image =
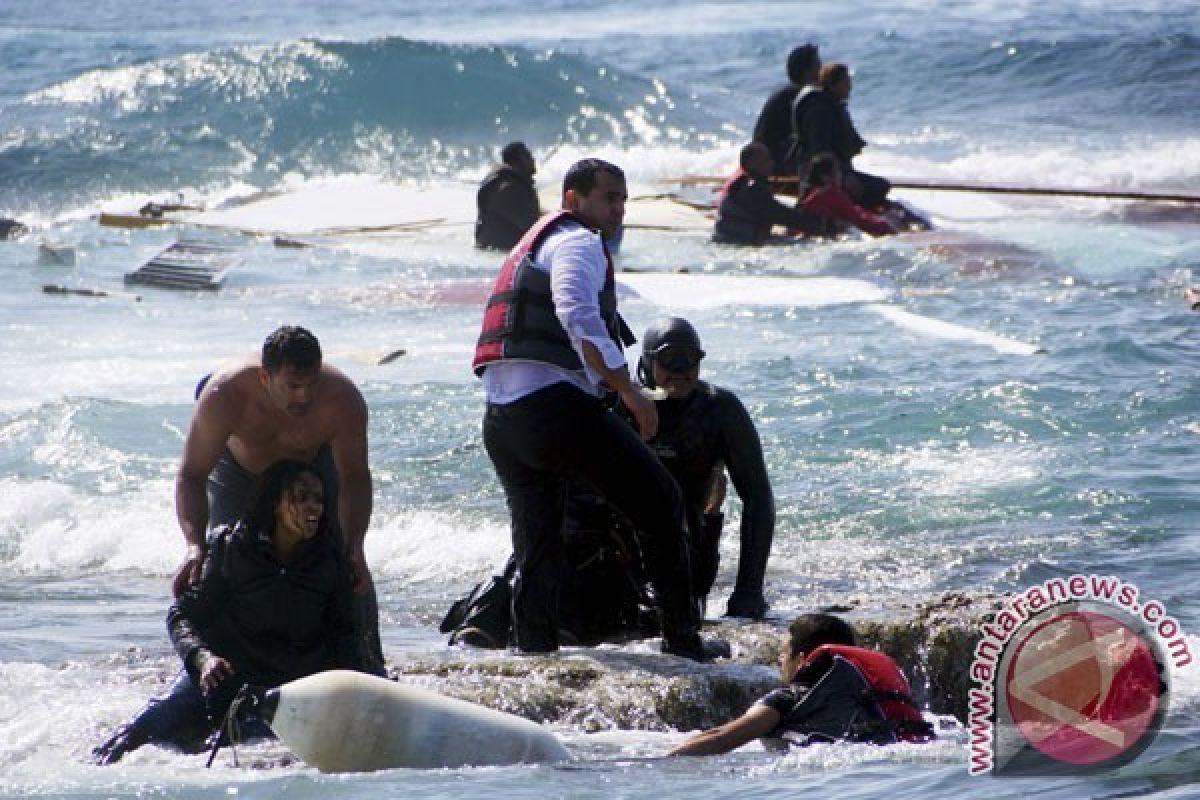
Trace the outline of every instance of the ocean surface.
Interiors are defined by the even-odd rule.
[[[859,166],[894,178],[1181,193],[1200,187],[1200,5],[1175,2],[649,2],[305,2],[171,3],[4,0],[0,4],[0,216],[22,219],[31,235],[0,244],[0,797],[14,797],[596,797],[781,797],[801,790],[847,797],[1198,796],[1200,784],[1128,778],[994,780],[968,777],[965,734],[925,748],[832,746],[777,757],[756,747],[703,760],[656,760],[683,732],[558,729],[580,764],[325,777],[268,749],[238,765],[147,748],[111,769],[88,765],[88,751],[163,686],[177,665],[164,631],[169,578],[185,550],[174,519],[172,487],[197,379],[227,360],[251,353],[279,323],[308,326],[368,400],[375,507],[366,548],[379,591],[385,652],[392,663],[444,651],[436,626],[449,603],[506,557],[508,514],[480,440],[482,392],[468,365],[481,309],[445,288],[489,281],[499,259],[472,249],[470,226],[444,224],[393,236],[326,238],[316,247],[291,250],[225,230],[100,228],[97,211],[135,209],[148,200],[212,207],[261,192],[341,192],[384,184],[457,187],[465,204],[504,142],[524,138],[539,161],[541,186],[553,186],[574,159],[596,154],[621,164],[638,187],[683,174],[727,175],[792,47],[809,40],[856,72],[851,111],[869,143]],[[1200,318],[1183,297],[1200,267],[1197,206],[896,191],[934,214],[942,234],[747,250],[712,245],[695,229],[627,230],[620,266],[729,275],[866,280],[887,290],[891,308],[958,328],[902,324],[862,302],[795,303],[766,296],[716,303],[680,283],[677,305],[626,295],[622,307],[637,332],[663,314],[685,313],[705,339],[704,377],[738,392],[760,428],[779,509],[766,595],[779,619],[834,602],[891,607],[957,592],[1007,592],[1070,573],[1116,574],[1161,602],[1200,646]],[[185,233],[236,248],[242,260],[216,294],[125,288],[121,276]],[[1177,673],[1159,756],[1200,747],[1200,676]],[[713,608],[723,609],[736,566],[738,509],[732,498]],[[963,333],[967,328],[1038,346],[1040,355],[1003,352]],[[109,297],[44,295],[43,284],[108,291]],[[400,347],[406,355],[382,367],[376,357]]]

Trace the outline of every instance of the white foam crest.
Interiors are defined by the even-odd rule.
[[[922,494],[937,497],[952,497],[967,494],[979,494],[1007,486],[1033,484],[1041,474],[1040,464],[1046,463],[1046,454],[1022,447],[1000,446],[982,449],[960,443],[956,445],[934,444],[899,451],[894,457],[895,466],[908,475],[910,488]]]
[[[932,161],[896,152],[885,146],[868,149],[861,160],[861,168],[897,179],[905,178],[936,182],[945,181],[1127,191],[1154,191],[1163,187],[1182,187],[1200,180],[1200,137],[1157,135],[1128,135],[1117,139],[1097,141],[1045,141],[1032,148],[1025,142],[976,145],[966,152],[947,160]],[[907,142],[907,134],[890,134],[876,139],[880,145]],[[930,131],[931,141],[951,142],[960,137],[945,131]],[[1168,160],[1162,157],[1164,151],[1173,154]],[[918,143],[924,134],[914,134]]]
[[[817,771],[825,773],[856,769],[871,765],[911,764],[916,765],[963,764],[965,749],[963,743],[954,739],[939,739],[933,742],[925,743],[901,743],[881,747],[877,745],[840,742],[834,744],[792,749],[778,759],[760,767],[751,768],[751,774],[764,775]]]
[[[178,564],[184,548],[174,517],[171,484],[167,481],[147,481],[135,494],[88,496],[62,484],[46,481],[23,482],[12,479],[0,482],[0,552],[13,552],[9,567],[19,573],[69,574],[85,570],[117,571],[134,570],[153,575],[169,575]]]
[[[235,95],[241,101],[258,99],[298,82],[310,80],[313,76],[301,60],[315,60],[323,69],[337,69],[345,66],[341,57],[322,49],[314,42],[301,40],[277,45],[248,46],[235,49],[235,55],[220,53],[192,53],[171,59],[113,69],[96,69],[71,79],[27,95],[24,102],[39,105],[61,104],[84,105],[105,102],[115,103],[122,112],[140,111],[151,98],[146,95],[153,90],[176,90],[201,83],[209,83]]]
[[[508,519],[490,519],[467,513],[420,510],[406,510],[392,517],[374,525],[365,540],[367,559],[374,574],[402,578],[406,581],[445,583],[458,582],[464,577],[479,579],[500,570],[512,549]]]

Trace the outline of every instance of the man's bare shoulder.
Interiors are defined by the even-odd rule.
[[[321,380],[323,385],[319,402],[322,413],[348,417],[344,424],[349,424],[361,414],[365,417],[366,407],[365,401],[357,385],[343,372],[331,364],[322,364]]]
[[[206,381],[197,398],[197,413],[206,414],[236,414],[253,396],[260,383],[258,363],[250,361],[242,361],[226,365],[214,372]]]

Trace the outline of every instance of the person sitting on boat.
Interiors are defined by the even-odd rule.
[[[693,592],[699,604],[704,605],[717,577],[726,471],[742,504],[739,559],[735,585],[724,612],[731,617],[762,618],[769,608],[764,595],[764,578],[774,532],[775,516],[774,498],[757,429],[735,393],[700,380],[700,362],[706,356],[695,328],[685,319],[671,316],[655,323],[646,330],[637,372],[644,385],[665,395],[655,401],[659,419],[658,432],[647,442],[682,490],[689,531]],[[570,493],[564,533],[568,580],[564,580],[559,597],[559,628],[571,641],[584,644],[654,635],[656,622],[646,584],[639,534],[607,504],[577,484]],[[508,599],[514,566],[511,559],[505,573],[478,587],[454,606],[442,624],[443,632],[452,633],[451,643],[462,642],[478,646],[505,647],[509,639]]]
[[[768,693],[736,720],[693,735],[671,751],[669,755],[706,755],[726,753],[756,738],[769,737],[800,746],[826,742],[847,741],[887,744],[903,741],[930,741],[934,733],[911,697],[909,683],[893,659],[881,652],[856,646],[856,637],[849,623],[833,615],[818,613],[800,615],[782,637],[779,664],[785,686]]]
[[[852,164],[853,159],[862,152],[867,143],[858,132],[849,114],[847,106],[854,82],[846,64],[834,63],[823,66],[820,71],[817,86],[807,88],[798,94],[795,100],[792,161],[802,175],[815,155],[827,152],[833,153],[840,163],[846,189],[855,202],[867,209],[876,210],[885,207],[891,186],[886,179],[856,170]]]
[[[788,57],[786,71],[790,83],[772,92],[759,114],[753,132],[752,140],[766,145],[773,161],[772,175],[796,175],[796,165],[789,162],[788,157],[792,141],[793,122],[792,118],[795,98],[805,87],[816,83],[821,64],[818,47],[810,42],[793,49]]]
[[[773,163],[766,145],[760,142],[751,142],[743,147],[739,156],[740,169],[726,182],[719,196],[717,215],[712,240],[718,243],[756,246],[776,241],[791,241],[787,238],[773,239],[771,234],[773,226],[783,226],[793,232],[818,233],[822,230],[821,220],[803,209],[785,205],[775,197],[770,178]]]
[[[111,764],[146,743],[164,744],[189,752],[202,750],[207,738],[221,731],[230,708],[242,686],[274,687],[330,668],[368,671],[356,637],[352,609],[352,571],[332,532],[321,478],[314,467],[291,459],[273,463],[258,479],[251,502],[236,525],[214,529],[198,584],[188,588],[167,611],[167,627],[174,647],[184,665],[166,696],[152,700],[138,715],[92,752],[98,764]],[[251,717],[240,720],[243,736],[271,736],[261,720]]]
[[[824,223],[818,233],[828,236],[841,234],[845,225],[851,225],[873,236],[883,236],[898,233],[897,226],[886,216],[868,211],[854,202],[843,186],[843,175],[839,160],[832,153],[822,153],[810,160],[807,179],[800,205]]]
[[[526,145],[518,140],[505,145],[501,155],[502,163],[485,177],[477,193],[477,219],[475,227],[475,245],[483,249],[510,251],[541,215],[538,197],[533,178],[537,171],[535,160]]]

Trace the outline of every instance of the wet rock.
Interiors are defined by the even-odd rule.
[[[652,730],[692,730],[719,725],[743,713],[756,700],[779,685],[778,664],[780,640],[787,627],[785,622],[722,622],[704,631],[730,641],[735,657],[706,665],[657,653],[657,640],[650,640],[645,649],[569,648],[550,656],[529,657],[507,652],[451,648],[439,657],[424,657],[392,665],[395,678],[542,722],[593,731],[617,729]],[[930,711],[966,720],[970,665],[983,622],[996,608],[1000,598],[952,593],[930,602],[900,609],[871,609],[856,600],[855,611],[845,616],[854,624],[863,645],[880,649],[895,658],[910,679],[916,701]]]

